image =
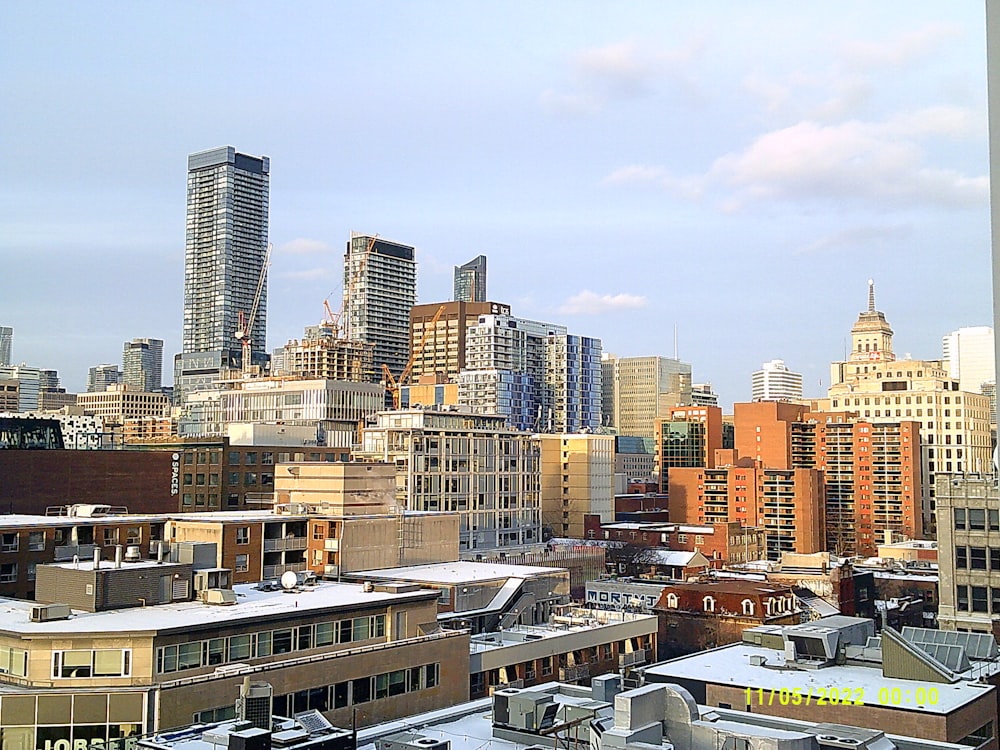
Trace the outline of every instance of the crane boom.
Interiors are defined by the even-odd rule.
[[[242,343],[242,371],[246,376],[250,373],[252,349],[252,332],[261,299],[271,255],[272,244],[268,242],[249,315],[245,315],[241,310],[238,315],[238,327],[234,337]]]
[[[429,323],[425,324],[421,338],[416,345],[398,380],[394,378],[387,365],[383,363],[382,366],[387,388],[392,393],[393,408],[398,409],[400,404],[400,397],[401,389],[408,379],[412,371],[416,359],[421,355],[430,333],[436,326],[446,309],[446,305],[441,305]]]

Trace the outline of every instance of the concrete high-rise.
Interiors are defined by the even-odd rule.
[[[415,251],[413,247],[367,235],[352,233],[344,258],[344,315],[346,337],[350,340],[363,341],[374,345],[374,365],[376,377],[381,377],[383,363],[395,377],[400,376],[410,356],[410,310],[416,303],[416,270]]]
[[[485,255],[480,255],[465,264],[454,268],[454,301],[465,302],[485,302],[487,298],[487,259]]]
[[[118,384],[122,382],[122,374],[117,364],[101,364],[89,368],[87,382],[87,393],[104,392],[109,386]]]
[[[250,314],[258,287],[262,282],[260,299],[250,335],[253,364],[266,366],[267,286],[264,267],[268,240],[270,158],[245,155],[228,146],[192,154],[188,160],[183,340],[183,351],[175,360],[175,397],[181,399],[185,392],[202,387],[217,379],[224,369],[242,364],[242,347],[236,337],[240,313]]]
[[[783,360],[776,359],[763,363],[761,370],[755,371],[752,375],[752,401],[789,401],[801,399],[803,394],[802,381],[802,374],[794,372],[788,369]]]
[[[13,327],[0,326],[0,366],[6,366],[11,364],[12,354],[12,349]]]
[[[158,339],[144,338],[137,338],[124,343],[123,350],[122,375],[122,381],[130,390],[145,392],[159,392],[162,385],[162,365],[163,341]]]
[[[602,360],[602,413],[606,425],[616,427],[619,434],[654,439],[656,419],[666,417],[671,407],[692,404],[691,365],[676,359],[656,356],[619,358],[607,354]]]
[[[976,327],[963,327],[944,336],[942,340],[942,358],[946,364],[951,377],[959,380],[960,390],[976,393],[982,392],[982,384],[996,380],[994,332],[990,326],[978,326]]]

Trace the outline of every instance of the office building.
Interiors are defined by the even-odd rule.
[[[465,264],[454,268],[454,292],[453,297],[454,301],[471,302],[485,302],[487,298],[487,259],[485,255],[480,255]]]
[[[946,742],[986,749],[996,746],[996,687],[988,683],[998,670],[997,647],[972,634],[946,640],[939,631],[909,627],[900,632],[885,627],[877,639],[873,621],[857,617],[833,616],[792,626],[761,625],[744,631],[742,642],[673,659],[641,670],[648,687],[666,682],[690,692],[696,702],[746,716],[773,721],[780,718],[808,720],[820,733],[820,747],[862,747],[860,735],[853,735],[854,742],[835,741],[852,733],[820,728],[841,722],[882,732],[898,732],[903,728],[926,741]],[[764,736],[779,743],[787,737],[771,727]],[[802,695],[799,703],[778,700],[779,695]],[[835,695],[835,703],[820,697]]]
[[[20,411],[19,398],[19,379],[0,377],[0,412],[6,412],[11,413]]]
[[[0,366],[9,366],[12,362],[12,352],[13,328],[6,326],[0,326]]]
[[[23,364],[17,365],[0,366],[0,380],[18,381],[18,411],[38,411],[39,403],[43,375],[43,371],[38,368],[30,367]]]
[[[655,471],[659,474],[660,492],[667,493],[669,470],[675,467],[714,467],[716,463],[716,451],[733,447],[733,429],[731,424],[723,422],[721,409],[716,406],[684,406],[671,408],[666,418],[655,420]]]
[[[362,431],[361,450],[353,453],[356,460],[394,463],[397,468],[397,506],[411,510],[458,511],[461,517],[460,548],[465,557],[485,550],[509,548],[541,542],[541,519],[539,447],[530,434],[511,429],[502,415],[474,414],[455,406],[439,410],[411,408],[404,410],[379,412]]]
[[[691,401],[693,405],[708,406],[718,406],[718,395],[713,390],[712,383],[705,383],[701,384],[692,384],[691,391]]]
[[[680,360],[657,356],[620,358],[609,354],[602,359],[602,413],[605,425],[616,428],[619,434],[654,439],[656,419],[666,417],[670,407],[692,404],[691,365]]]
[[[382,366],[387,366],[394,377],[399,378],[410,356],[410,310],[416,303],[416,270],[415,251],[413,247],[367,235],[351,233],[344,258],[344,312],[345,338],[374,344],[374,366],[377,379],[382,379]]]
[[[801,399],[803,394],[801,373],[793,372],[787,368],[783,360],[777,359],[763,363],[761,370],[752,373],[752,401],[792,401]]]
[[[615,437],[610,435],[580,434],[540,434],[535,437],[540,446],[542,521],[555,537],[584,539],[584,517],[591,514],[599,516],[602,521],[609,522],[614,518],[613,502],[615,451]]]
[[[828,392],[831,412],[854,412],[861,418],[877,423],[912,419],[920,424],[923,526],[929,529],[933,526],[935,477],[938,472],[985,472],[991,464],[990,406],[988,397],[981,394],[962,391],[959,383],[939,361],[897,360],[892,351],[892,331],[881,312],[875,310],[874,286],[869,282],[869,309],[861,313],[851,332],[851,354],[846,361],[831,364],[832,384]]]
[[[122,381],[129,389],[146,392],[159,392],[162,386],[162,375],[163,341],[158,339],[144,338],[137,338],[123,344]]]
[[[193,562],[73,562],[37,566],[38,602],[64,602],[58,605],[4,599],[5,618],[0,630],[0,645],[6,662],[0,682],[17,688],[0,694],[5,739],[27,748],[107,741],[210,720],[230,710],[245,668],[274,685],[274,704],[283,713],[316,710],[341,726],[364,726],[400,718],[419,711],[442,709],[468,698],[469,638],[467,631],[425,631],[422,626],[436,621],[437,592],[328,582],[295,586],[292,592],[231,584],[231,570],[205,566],[196,556]]]
[[[468,330],[479,323],[480,316],[493,314],[510,316],[510,306],[502,303],[480,301],[480,302],[457,301],[414,305],[410,313],[410,350],[413,355],[412,382],[418,381],[420,377],[427,375],[442,376],[446,379],[456,379],[460,372],[467,367]]]
[[[995,362],[994,331],[990,326],[962,327],[942,338],[942,359],[948,370],[951,377],[959,380],[961,390],[976,393],[981,392],[982,384],[996,379]]]
[[[228,146],[192,154],[188,158],[183,340],[182,353],[175,358],[175,398],[181,403],[185,393],[208,385],[225,370],[242,365],[242,347],[235,335],[240,328],[240,314],[250,316],[259,287],[260,293],[256,316],[249,334],[252,364],[266,367],[267,285],[265,263],[268,242],[270,158],[245,155]]]
[[[104,392],[108,387],[122,383],[122,373],[117,364],[100,364],[89,368],[87,380],[87,393]]]
[[[120,432],[126,420],[148,417],[164,417],[169,415],[170,408],[168,398],[161,393],[154,393],[130,390],[123,384],[111,386],[100,392],[77,394],[77,405],[83,409],[84,413],[102,418],[105,430]]]

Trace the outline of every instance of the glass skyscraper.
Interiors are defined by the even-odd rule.
[[[158,339],[138,338],[124,343],[122,370],[122,382],[132,390],[146,392],[157,392],[161,389],[162,373],[162,361],[163,341]]]
[[[191,154],[188,160],[183,339],[183,353],[175,359],[175,398],[179,400],[186,391],[206,385],[218,377],[220,370],[242,365],[242,348],[236,337],[240,311],[249,316],[264,266],[268,239],[269,196],[269,157],[244,155],[229,146]],[[250,333],[253,364],[266,365],[267,284],[265,279],[255,320]]]
[[[480,255],[463,265],[454,267],[454,300],[468,302],[483,302],[487,300],[486,284],[487,260],[485,255]]]

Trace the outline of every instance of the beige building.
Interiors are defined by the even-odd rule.
[[[534,436],[540,446],[542,522],[556,537],[585,538],[584,515],[598,515],[604,523],[614,521],[613,497],[614,493],[615,437],[610,435],[578,434],[542,434]]]
[[[833,363],[831,369],[831,386],[828,392],[830,412],[855,412],[861,419],[875,423],[905,420],[917,422],[920,426],[922,492],[921,499],[924,527],[932,527],[935,507],[935,477],[939,473],[988,471],[991,464],[990,406],[988,397],[981,394],[959,391],[959,380],[952,378],[940,361],[897,360],[892,350],[892,331],[881,312],[875,310],[873,282],[869,282],[869,308],[861,314],[851,332],[851,354],[846,361]]]
[[[372,424],[363,430],[361,449],[353,454],[357,460],[390,463],[396,466],[396,506],[415,511],[457,511],[461,519],[460,548],[463,555],[475,555],[478,550],[502,549],[541,542],[539,447],[530,434],[506,427],[504,416],[475,414],[452,407],[440,410],[411,408],[377,413]]]
[[[340,337],[338,327],[333,322],[307,327],[302,340],[291,340],[279,350],[280,367],[273,375],[292,375],[302,377],[341,381],[366,382],[376,380],[373,361],[374,345],[366,342],[345,339]]]
[[[6,378],[0,378],[0,411],[5,412],[19,412],[19,387],[20,381],[16,379]]]
[[[412,378],[415,382],[423,375],[442,375],[446,378],[455,378],[466,366],[466,342],[468,329],[478,324],[480,315],[510,315],[510,306],[502,303],[481,301],[477,302],[453,301],[448,302],[414,305],[410,312],[410,351],[415,354],[412,371]],[[411,398],[411,403],[435,403],[432,401],[416,401]],[[423,340],[423,348],[417,353],[418,344]]]
[[[620,435],[643,437],[652,440],[655,436],[655,423],[658,418],[666,418],[671,407],[692,404],[691,375],[691,365],[676,359],[656,356],[620,358],[610,354],[602,358],[602,415],[606,425],[615,427]]]
[[[168,417],[170,412],[169,399],[164,394],[129,390],[124,384],[108,386],[104,391],[77,394],[76,404],[83,408],[84,413],[101,417],[106,430],[121,433],[126,420],[139,419],[149,417]]]
[[[325,582],[288,591],[272,591],[250,586],[226,588],[224,570],[191,570],[191,566],[151,561],[94,569],[92,562],[39,567],[39,601],[76,601],[73,607],[3,599],[0,629],[0,719],[5,747],[20,748],[92,747],[158,730],[213,720],[229,710],[246,673],[273,685],[276,711],[317,709],[339,726],[369,725],[451,705],[468,697],[469,637],[466,631],[441,631],[436,625],[437,593],[404,586],[377,586],[367,591],[361,585]],[[108,609],[87,590],[112,594],[114,609]]]

